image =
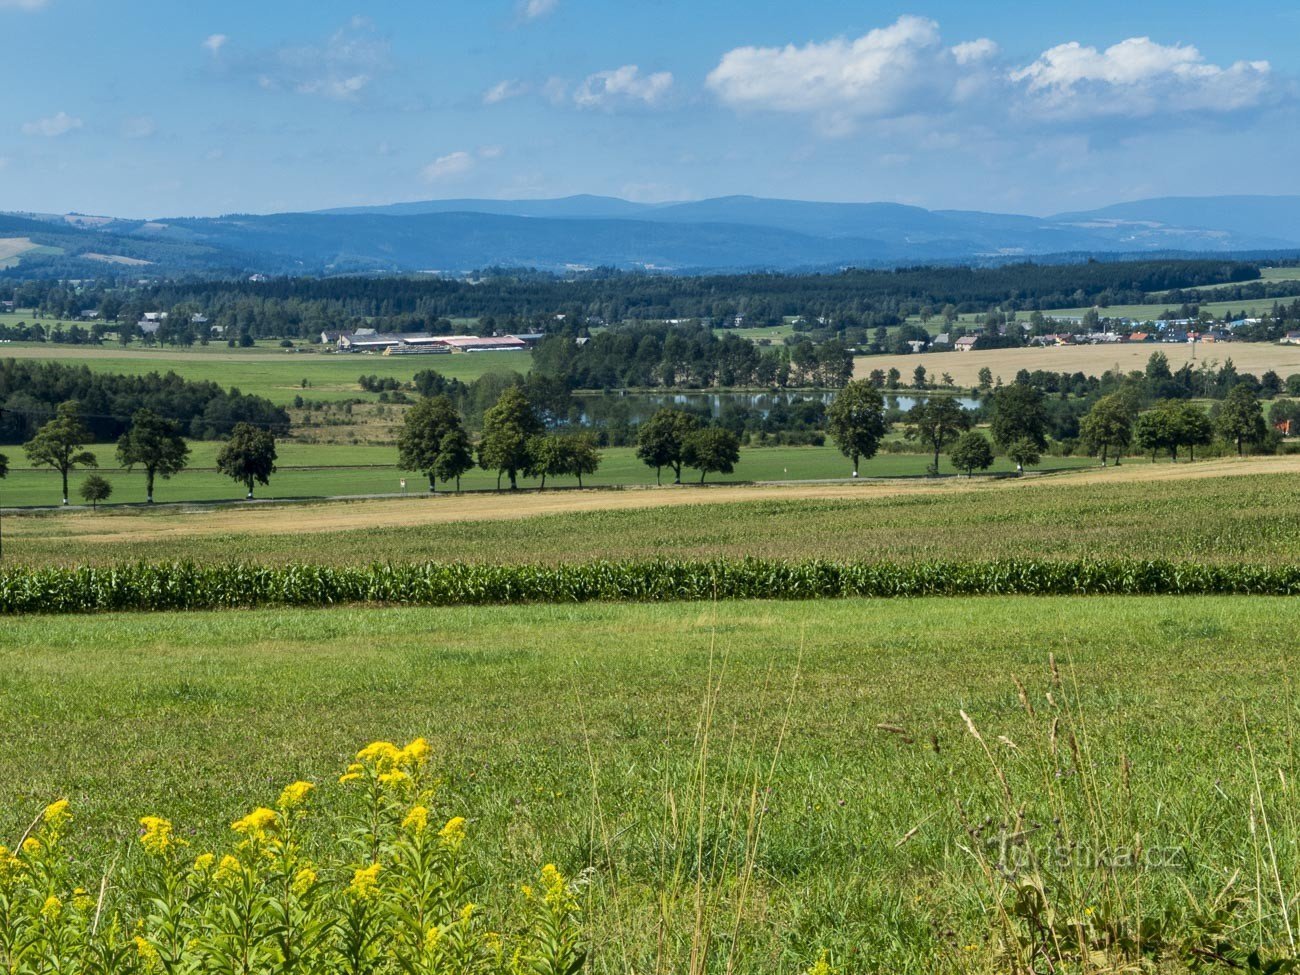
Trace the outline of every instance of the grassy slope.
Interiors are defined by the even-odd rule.
[[[280,471],[273,475],[269,486],[258,489],[256,496],[269,499],[400,492],[400,479],[406,477],[411,494],[427,490],[427,481],[416,474],[396,469],[397,448],[366,446],[320,446],[287,444],[278,449]],[[851,472],[851,464],[834,448],[785,447],[744,450],[732,475],[711,475],[707,481],[715,483],[762,480],[844,478]],[[155,485],[155,496],[158,501],[235,500],[243,497],[241,486],[215,472],[216,444],[195,443],[191,470]],[[0,499],[6,507],[59,504],[61,477],[47,469],[15,469],[26,461],[21,447],[4,447],[14,469],[0,487]],[[585,485],[654,485],[656,473],[637,459],[633,448],[605,449],[601,471],[583,481]],[[860,466],[863,477],[924,476],[929,458],[919,454],[884,454]],[[100,471],[114,486],[113,502],[141,502],[145,499],[143,473]],[[464,490],[496,489],[496,475],[476,468],[461,480]],[[1091,464],[1088,458],[1045,458],[1043,469],[1069,469]],[[104,467],[115,463],[113,448],[107,444],[93,448]],[[550,486],[577,485],[574,478],[548,479]],[[991,470],[1005,472],[1015,468],[1001,457]],[[86,472],[78,473],[69,481],[74,495]],[[697,482],[699,474],[684,470],[684,478]],[[534,487],[539,481],[523,478],[521,485]],[[945,473],[953,472],[945,460],[941,465]]]
[[[42,564],[147,559],[293,559],[341,564],[378,560],[567,561],[625,557],[742,555],[871,559],[1111,556],[1278,563],[1300,559],[1300,490],[1292,458],[1182,465],[1131,463],[1119,469],[1017,482],[830,486],[815,488],[681,490],[419,499],[248,509],[236,507],[201,513],[168,511],[5,516],[6,556],[21,563]],[[1250,473],[1265,463],[1280,473]]]
[[[299,776],[322,783],[323,800],[337,801],[333,776],[354,749],[373,738],[429,737],[444,783],[434,813],[469,815],[491,883],[527,876],[547,859],[574,873],[593,865],[592,932],[599,959],[653,970],[655,889],[673,889],[672,870],[695,857],[696,795],[705,795],[705,857],[723,905],[709,911],[709,927],[728,940],[735,915],[724,894],[739,869],[751,789],[757,779],[766,812],[752,898],[740,915],[737,973],[794,972],[826,946],[853,971],[992,971],[995,931],[956,808],[959,799],[975,822],[1002,815],[997,781],[958,713],[963,709],[982,729],[1031,823],[1058,817],[1081,850],[1128,843],[1186,846],[1188,868],[1170,873],[1071,869],[1052,896],[1103,915],[1116,891],[1142,884],[1141,913],[1153,917],[1191,914],[1240,870],[1234,891],[1253,903],[1257,873],[1248,825],[1253,784],[1242,721],[1247,722],[1287,886],[1297,867],[1294,801],[1277,783],[1295,778],[1293,661],[1300,648],[1300,608],[1293,600],[1097,598],[769,604],[543,607],[460,610],[337,610],[11,620],[0,631],[0,736],[25,746],[0,751],[0,831],[13,837],[46,801],[67,795],[100,855],[135,836],[135,818],[149,811],[169,815],[197,851],[228,832],[225,825]],[[670,971],[683,969],[693,893],[668,906]],[[703,787],[697,776],[697,726],[711,674],[719,690]],[[1012,674],[1022,679],[1041,716],[1031,722],[1018,702]],[[1066,686],[1052,689],[1046,658],[1062,660]],[[1050,759],[1047,726],[1055,715],[1061,751]],[[1265,941],[1283,938],[1275,918],[1264,926]],[[1080,739],[1082,763],[1064,745],[1073,733]]]

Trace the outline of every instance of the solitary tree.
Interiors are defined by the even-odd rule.
[[[992,447],[987,438],[981,433],[973,430],[960,434],[950,452],[950,460],[956,468],[967,473],[968,478],[973,476],[973,470],[984,470],[992,465],[994,458]]]
[[[460,491],[460,478],[475,466],[473,447],[468,435],[460,426],[448,432],[444,437],[434,464],[431,470],[431,476],[442,479],[444,483],[454,480],[456,485],[456,492]]]
[[[276,449],[275,438],[270,432],[241,421],[233,428],[230,438],[222,447],[217,456],[217,467],[220,472],[246,486],[248,501],[254,498],[254,481],[267,486],[271,474],[275,472]]]
[[[533,467],[531,473],[542,477],[541,486],[544,490],[546,476],[576,476],[581,488],[583,475],[594,473],[598,468],[601,460],[599,452],[589,436],[578,434],[558,434],[535,438],[531,448]]]
[[[504,390],[494,406],[485,413],[482,439],[479,446],[479,462],[483,469],[497,472],[498,490],[502,473],[509,475],[511,490],[516,490],[518,473],[531,470],[530,443],[543,432],[543,425],[522,390],[517,387],[510,387]]]
[[[1235,444],[1239,457],[1243,454],[1245,445],[1255,445],[1263,441],[1268,434],[1261,404],[1252,389],[1246,383],[1239,383],[1231,389],[1221,405],[1215,423],[1216,431],[1220,437]]]
[[[79,466],[98,467],[94,453],[81,449],[91,435],[79,419],[79,405],[74,401],[68,401],[58,406],[55,418],[47,422],[24,448],[31,462],[37,466],[48,466],[59,471],[62,477],[62,504],[68,505],[68,474]]]
[[[1121,394],[1111,394],[1098,400],[1080,422],[1080,439],[1092,455],[1100,454],[1102,466],[1106,467],[1109,450],[1114,449],[1117,467],[1119,465],[1121,452],[1130,445],[1133,439],[1133,407],[1129,398]]]
[[[399,466],[404,470],[421,472],[428,477],[430,493],[436,491],[438,461],[444,440],[448,434],[462,427],[461,417],[450,399],[445,394],[422,399],[405,414],[402,428],[398,436]]]
[[[858,476],[860,459],[871,459],[877,452],[881,441],[888,429],[882,396],[869,381],[860,380],[851,382],[838,394],[828,409],[827,418],[829,433],[841,452],[852,461],[854,477]]]
[[[680,483],[684,445],[688,436],[699,429],[701,425],[697,417],[679,410],[665,408],[658,411],[640,427],[638,434],[637,457],[656,470],[656,481],[660,484],[660,472],[663,467],[671,467],[675,476],[675,483]]]
[[[111,484],[98,474],[91,474],[82,483],[79,490],[80,496],[86,501],[92,504],[92,508],[96,511],[98,502],[105,501],[111,496],[112,490]]]
[[[1009,447],[1020,441],[1028,441],[1041,452],[1047,447],[1047,417],[1041,392],[1031,386],[1017,382],[1003,387],[993,395],[994,412],[990,427],[994,442],[1009,454]],[[1018,472],[1024,468],[1017,462]]]
[[[1014,442],[1007,447],[1006,452],[1009,459],[1017,465],[1017,471],[1023,474],[1024,466],[1035,466],[1040,462],[1041,454],[1039,447],[1029,439],[1023,439]]]
[[[905,435],[909,440],[915,440],[933,449],[932,474],[938,474],[939,458],[941,449],[971,427],[971,416],[951,397],[933,397],[912,407],[906,416],[907,424]]]
[[[706,473],[731,473],[739,459],[739,440],[733,432],[721,427],[700,428],[688,435],[683,445],[682,459],[685,465],[701,472],[700,483],[704,483]]]
[[[129,470],[140,464],[145,469],[147,503],[154,503],[154,484],[156,475],[166,480],[187,466],[190,448],[181,437],[177,425],[146,408],[134,413],[131,427],[118,441],[116,453],[120,464]]]

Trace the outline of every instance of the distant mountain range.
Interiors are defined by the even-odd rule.
[[[1053,255],[1224,254],[1300,250],[1300,196],[1244,196],[1161,198],[1045,217],[922,208],[888,203],[823,203],[735,196],[680,203],[644,204],[608,197],[576,196],[552,200],[440,200],[300,213],[142,220],[74,215],[0,214],[0,269],[8,262],[11,274],[91,272],[130,267],[140,272],[221,271],[276,273],[423,272],[458,273],[495,266],[559,271],[606,266],[674,271],[793,270],[960,261],[986,262]]]

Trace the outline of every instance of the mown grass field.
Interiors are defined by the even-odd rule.
[[[1281,457],[1171,465],[1133,462],[1114,468],[1023,480],[874,483],[593,492],[557,491],[279,506],[234,506],[202,510],[170,509],[6,514],[3,527],[6,560],[30,565],[104,563],[127,560],[298,561],[342,565],[374,561],[573,562],[602,559],[744,556],[886,560],[1088,557],[1151,557],[1207,562],[1291,563],[1300,560],[1300,458]]]
[[[403,477],[411,494],[427,493],[428,481],[417,473],[397,470],[397,448],[359,445],[313,445],[286,443],[277,447],[279,469],[267,487],[258,486],[256,496],[263,499],[314,498],[352,495],[400,493]],[[707,483],[730,483],[752,481],[844,478],[852,474],[851,464],[833,447],[774,447],[743,450],[733,473],[709,475]],[[239,500],[245,496],[242,486],[215,471],[216,443],[195,443],[189,470],[155,485],[155,501],[190,501]],[[56,471],[29,468],[21,446],[2,448],[14,469],[0,485],[0,501],[5,507],[56,505],[60,503],[61,479]],[[595,475],[582,479],[585,486],[655,485],[655,471],[636,458],[634,448],[610,448],[603,451],[602,467]],[[923,477],[930,459],[921,454],[882,454],[860,466],[863,477]],[[144,502],[146,492],[143,472],[112,469],[99,471],[114,487],[112,502]],[[465,491],[496,489],[497,475],[477,468],[461,479]],[[1092,464],[1089,458],[1047,458],[1040,467],[1045,470],[1074,469]],[[97,445],[92,449],[105,469],[117,465],[113,445]],[[69,481],[74,503],[78,502],[77,487],[89,472],[82,470]],[[547,487],[575,487],[576,478],[549,478]],[[1015,467],[1000,457],[991,471],[1006,473]],[[683,470],[683,481],[698,482],[700,473]],[[538,487],[540,479],[520,479],[521,487]],[[945,457],[940,463],[944,473],[955,473]],[[672,472],[665,469],[666,483],[672,483]]]
[[[1007,972],[1003,937],[1036,930],[1034,920],[1014,911],[1015,885],[1038,877],[1053,908],[1095,945],[1143,919],[1152,970],[1181,971],[1180,946],[1205,941],[1285,950],[1299,863],[1294,663],[1300,648],[1300,606],[1283,599],[973,599],[416,610],[334,610],[13,619],[0,628],[0,735],[20,746],[0,750],[0,831],[14,837],[47,802],[66,796],[78,818],[70,838],[94,884],[147,812],[169,816],[196,853],[231,835],[227,825],[298,777],[318,783],[320,804],[347,806],[336,773],[366,741],[427,736],[441,781],[434,816],[467,816],[487,901],[549,861],[590,880],[584,892],[593,971],[682,972],[703,943],[709,972],[802,973],[824,948],[842,972]],[[1210,934],[1216,903],[1228,919]]]
[[[416,373],[427,369],[468,382],[490,371],[530,371],[531,352],[506,352],[429,356],[388,356],[365,354],[331,354],[318,351],[289,352],[268,347],[247,350],[229,349],[223,344],[192,349],[148,348],[137,345],[127,348],[54,345],[49,343],[14,343],[0,346],[0,357],[37,359],[90,368],[95,371],[131,375],[173,371],[187,379],[214,382],[225,388],[238,387],[241,392],[263,396],[277,404],[288,405],[299,395],[308,400],[375,399],[377,394],[364,393],[356,382],[363,374],[409,382]]]
[[[1152,353],[1158,351],[1166,356],[1172,369],[1176,370],[1186,363],[1210,363],[1217,368],[1230,358],[1238,370],[1259,375],[1268,370],[1274,370],[1283,378],[1300,372],[1300,347],[1268,343],[1129,343],[1110,345],[1084,345],[1044,348],[1040,347],[898,355],[860,356],[855,359],[855,378],[867,378],[873,370],[897,368],[907,384],[918,365],[924,366],[931,382],[948,372],[959,386],[975,386],[980,368],[987,367],[1005,383],[1011,383],[1019,370],[1042,370],[1099,376],[1116,367],[1125,372],[1143,369]]]

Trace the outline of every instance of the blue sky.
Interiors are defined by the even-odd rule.
[[[452,197],[536,198],[591,193],[654,201],[740,194],[806,199],[905,202],[929,207],[1048,213],[1149,196],[1297,192],[1300,14],[1294,3],[1199,4],[1102,0],[1082,4],[936,2],[904,4],[757,0],[388,0],[382,2],[203,0],[0,0],[7,95],[0,103],[0,209],[157,216],[273,211]]]

